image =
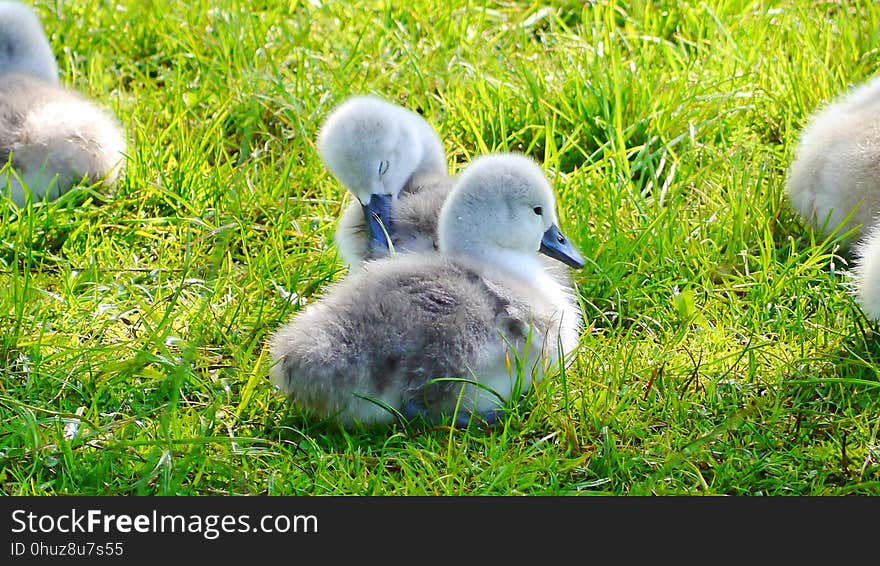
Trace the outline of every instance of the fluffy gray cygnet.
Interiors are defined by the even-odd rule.
[[[502,403],[528,390],[532,382],[539,380],[577,346],[580,332],[580,310],[569,290],[543,268],[539,251],[579,269],[584,260],[558,229],[553,192],[540,167],[532,159],[516,154],[496,154],[477,158],[460,174],[439,215],[439,252],[415,252],[372,261],[332,286],[324,297],[297,314],[271,337],[269,347],[274,363],[272,371],[273,382],[291,401],[316,417],[339,421],[343,426],[388,424],[396,419],[393,409],[407,417],[420,416],[434,422],[466,423],[472,413],[490,422],[497,416]],[[517,360],[524,369],[517,374]]]
[[[875,77],[834,101],[812,117],[802,134],[786,187],[791,204],[808,223],[824,235],[839,229],[840,236],[854,228],[853,234],[842,242],[854,257],[853,282],[854,293],[865,315],[872,320],[880,320],[880,228],[877,217],[880,212],[880,77]]]
[[[332,111],[322,126],[317,139],[318,150],[325,165],[357,199],[346,207],[340,219],[335,238],[340,254],[351,270],[360,269],[364,261],[389,256],[388,235],[395,253],[435,249],[436,221],[438,212],[452,185],[448,172],[444,147],[432,126],[418,114],[403,107],[373,96],[355,96],[349,98]]]
[[[57,64],[41,24],[31,9],[19,3],[2,1],[0,5],[0,166],[11,165],[0,177],[0,196],[9,196],[18,207],[26,204],[26,186],[34,201],[55,198],[83,179],[90,183],[101,181],[108,187],[115,183],[124,164],[125,140],[121,129],[114,117],[80,95],[59,85]]]

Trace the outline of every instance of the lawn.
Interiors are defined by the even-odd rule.
[[[19,208],[0,201],[0,483],[3,493],[21,495],[92,494],[679,495],[880,495],[880,342],[849,293],[848,262],[832,238],[821,241],[789,208],[783,187],[801,127],[822,104],[880,69],[880,4],[873,2],[763,2],[720,0],[701,2],[447,2],[180,0],[42,0],[35,3],[61,68],[62,81],[118,113],[130,142],[127,170],[115,192],[78,187],[56,201]],[[315,149],[316,131],[331,108],[354,93],[374,93],[420,112],[437,128],[456,173],[475,156],[492,151],[522,151],[541,162],[557,193],[561,226],[588,259],[575,281],[587,323],[576,359],[564,373],[547,379],[495,428],[408,427],[348,432],[304,417],[271,389],[266,339],[277,327],[346,273],[332,241],[336,220],[350,197],[323,167]]]

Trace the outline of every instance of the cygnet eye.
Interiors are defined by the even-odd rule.
[[[535,214],[541,216],[543,212],[543,211],[542,207],[538,206],[536,207],[534,207],[533,210]]]
[[[378,173],[380,176],[385,174],[387,171],[389,166],[389,162],[386,160],[384,160],[379,163],[378,169]]]

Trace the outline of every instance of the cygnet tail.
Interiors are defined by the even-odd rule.
[[[278,329],[270,338],[269,347],[273,360],[271,376],[275,386],[292,402],[314,416],[335,421],[345,426],[388,424],[396,419],[395,409],[401,406],[403,393],[400,388],[392,385],[385,387],[367,367],[368,363],[355,344],[338,332],[345,326],[335,311],[323,304],[315,304],[294,316],[292,320]]]

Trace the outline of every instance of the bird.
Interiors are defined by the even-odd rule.
[[[55,199],[79,182],[101,183],[106,187],[114,186],[124,166],[127,145],[123,131],[114,115],[98,106],[83,95],[61,85],[56,62],[42,24],[32,9],[17,2],[0,1],[0,167],[9,166],[0,176],[0,196],[9,197],[19,207],[26,206],[29,191],[32,200]]]
[[[319,129],[316,145],[322,161],[328,170],[356,197],[344,210],[339,221],[334,238],[341,257],[352,271],[359,270],[366,261],[390,255],[392,250],[396,253],[436,249],[436,220],[440,207],[452,186],[443,145],[435,129],[418,113],[374,95],[356,95],[348,98],[332,110]]]
[[[867,80],[832,101],[810,118],[801,135],[786,183],[786,190],[793,207],[810,226],[824,236],[838,235],[842,254],[853,260],[847,286],[867,319],[880,321],[880,224],[877,217],[880,212],[880,75]]]
[[[516,152],[478,156],[460,173],[439,214],[439,250],[394,255],[367,262],[363,268],[334,283],[323,296],[293,316],[270,336],[271,378],[278,390],[308,414],[350,428],[388,425],[401,418],[462,425],[472,422],[474,417],[489,424],[496,423],[507,402],[518,398],[553,368],[565,363],[579,342],[581,319],[571,292],[543,268],[539,252],[579,270],[585,264],[582,255],[558,228],[553,190],[537,161]]]
[[[868,232],[873,225],[880,210],[880,112],[880,75],[859,85],[825,106],[809,118],[806,127],[802,130],[786,182],[786,192],[793,207],[806,222],[824,236],[835,234],[841,236],[842,250],[847,251]]]

